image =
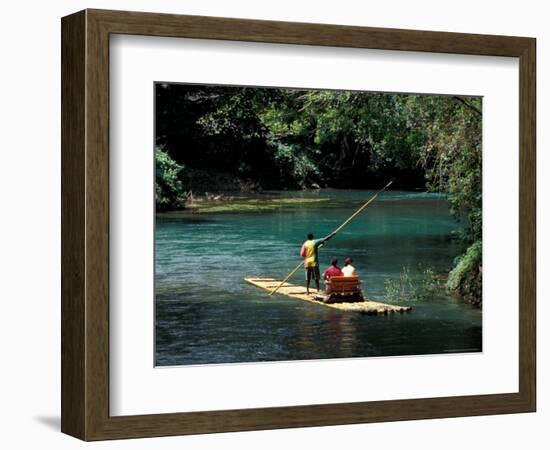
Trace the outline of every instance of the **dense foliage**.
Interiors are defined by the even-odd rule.
[[[165,150],[158,145],[155,149],[155,167],[156,175],[155,192],[156,210],[162,211],[184,207],[183,185],[180,179],[180,174],[183,169],[183,166],[175,162]]]
[[[197,192],[243,189],[288,189],[326,187],[345,188],[378,188],[390,178],[395,180],[394,186],[405,189],[423,189],[447,193],[453,215],[462,221],[465,254],[455,263],[463,269],[453,271],[447,287],[475,303],[480,300],[481,270],[481,246],[481,99],[473,97],[372,93],[345,91],[231,87],[194,85],[158,84],[156,90],[156,131],[157,155],[157,205],[160,209],[179,208],[186,190],[192,189]]]
[[[467,251],[457,259],[456,264],[449,274],[447,286],[450,290],[457,293],[472,303],[477,304],[481,304],[482,292],[482,264],[482,248],[481,241],[477,241],[468,247]]]

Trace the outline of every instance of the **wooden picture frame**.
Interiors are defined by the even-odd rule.
[[[63,432],[84,440],[95,440],[315,426],[525,412],[536,411],[535,255],[536,231],[535,174],[535,39],[531,38],[343,26],[98,10],[86,10],[62,18],[62,411],[61,426]],[[520,122],[519,156],[520,168],[519,209],[519,391],[515,393],[266,408],[131,416],[109,416],[109,35],[118,33],[139,35],[375,49],[513,57],[519,57],[520,93],[519,108]]]

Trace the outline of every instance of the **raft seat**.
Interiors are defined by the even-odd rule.
[[[352,276],[348,277],[344,276],[334,276],[326,281],[326,294],[355,294],[361,292],[360,287],[361,283],[358,276]]]

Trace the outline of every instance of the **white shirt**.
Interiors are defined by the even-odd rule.
[[[341,269],[344,276],[348,277],[351,276],[355,276],[355,269],[352,265],[348,265],[346,266],[345,266]]]

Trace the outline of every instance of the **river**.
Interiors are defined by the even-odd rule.
[[[269,209],[228,212],[187,212],[157,216],[155,236],[155,337],[155,362],[159,366],[218,363],[300,360],[313,359],[477,352],[482,350],[482,312],[444,293],[432,299],[411,301],[414,310],[404,315],[372,316],[340,311],[280,295],[268,297],[265,292],[245,283],[243,278],[248,275],[263,275],[283,278],[299,261],[298,252],[308,230],[320,237],[332,231],[372,195],[374,191],[321,190],[313,192],[274,192],[257,196],[259,203],[282,199],[311,199],[311,203],[297,204],[289,203]],[[460,226],[451,216],[444,197],[434,194],[390,191],[384,193],[320,251],[321,271],[329,264],[331,256],[344,257],[351,256],[363,282],[363,292],[371,299],[384,301],[386,278],[398,279],[403,267],[409,267],[412,276],[419,276],[422,267],[431,267],[438,273],[446,273],[461,250],[460,240],[453,238]],[[301,270],[290,282],[304,284],[304,276]]]

